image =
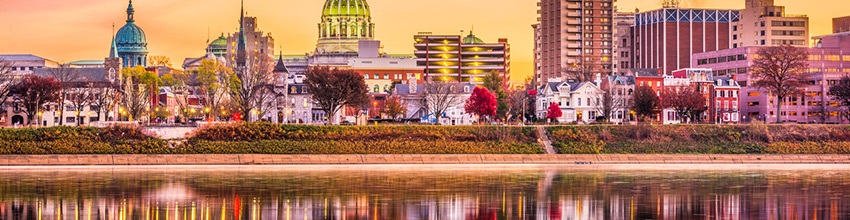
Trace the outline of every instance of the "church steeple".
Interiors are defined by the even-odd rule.
[[[240,17],[240,29],[238,38],[237,55],[237,66],[245,66],[246,64],[247,57],[245,33],[244,22],[244,0],[242,0],[241,6]]]
[[[132,0],[129,0],[129,5],[127,9],[127,18],[126,22],[130,23],[134,22],[134,13],[135,11],[132,4]]]
[[[114,32],[114,23],[113,26],[113,32],[110,51],[109,54],[109,58],[115,58],[119,57],[117,50],[117,49]]]

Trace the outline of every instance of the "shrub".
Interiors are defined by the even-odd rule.
[[[649,125],[627,126],[606,125],[584,126],[554,126],[547,129],[552,140],[562,153],[593,153],[597,148],[599,153],[647,153],[680,154],[690,153],[755,154],[767,153],[780,154],[837,154],[850,153],[850,126],[842,125],[774,125],[752,124],[750,125]],[[591,141],[603,140],[598,143]]]

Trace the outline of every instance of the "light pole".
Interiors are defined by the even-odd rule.
[[[526,120],[527,116],[526,115],[526,108],[528,97],[525,97],[523,100],[523,110],[521,116],[522,114],[522,118],[523,126],[527,125],[526,124]]]

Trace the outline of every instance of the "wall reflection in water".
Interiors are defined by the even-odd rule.
[[[153,168],[144,170],[87,168],[83,171],[64,170],[52,171],[19,169],[0,171],[0,219],[235,219],[274,219],[297,220],[332,219],[347,220],[399,219],[638,219],[850,219],[850,173],[843,171],[645,171],[573,170],[539,167],[514,168],[432,167],[403,166],[391,168],[367,167],[281,167],[273,169],[255,170],[242,167],[223,167],[212,170],[200,170],[183,167]]]

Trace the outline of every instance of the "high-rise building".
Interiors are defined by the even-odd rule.
[[[465,37],[458,35],[434,35],[423,31],[414,37],[416,50],[415,54],[418,66],[424,69],[425,78],[429,80],[456,81],[482,85],[484,78],[488,72],[496,71],[507,81],[510,76],[510,46],[507,39],[501,37],[497,43],[486,43],[471,32]]]
[[[632,43],[631,61],[635,68],[652,68],[661,70],[661,74],[670,74],[672,71],[691,67],[692,54],[703,52],[727,49],[732,47],[733,22],[739,21],[739,12],[735,10],[685,9],[675,8],[664,8],[646,12],[635,13],[635,24],[632,28]]]
[[[132,4],[132,0],[130,0],[129,5],[126,11],[127,13],[127,17],[126,24],[118,30],[113,42],[112,42],[117,50],[117,54],[121,58],[124,67],[147,66],[147,58],[148,52],[147,47],[146,36],[143,30],[135,24],[134,15],[135,11]]]
[[[766,46],[789,45],[804,47],[808,46],[809,33],[808,28],[809,18],[804,15],[792,15],[785,13],[785,6],[774,6],[774,0],[746,0],[745,8],[740,11],[739,20],[733,22],[732,33],[732,48],[751,46]]]
[[[833,33],[835,33],[850,32],[850,16],[847,16],[843,17],[833,18]]]
[[[614,0],[540,0],[538,3],[539,39],[540,56],[535,60],[536,65],[540,68],[537,72],[538,85],[543,85],[550,78],[559,78],[564,77],[564,72],[573,71],[568,68],[578,68],[596,73],[608,74],[613,71],[612,59],[613,51],[613,28]]]
[[[265,55],[269,57],[274,57],[274,39],[270,34],[266,34],[258,28],[257,17],[244,17],[244,13],[241,20],[241,28],[240,32],[236,32],[226,38],[227,44],[227,57],[228,65],[232,68],[237,66],[236,62],[238,58],[238,54],[240,37],[244,38],[246,56],[251,56],[251,54],[257,53]]]
[[[631,28],[634,24],[634,13],[622,12],[615,12],[614,18],[613,45],[614,54],[613,57],[613,68],[612,72],[617,75],[626,75],[629,68],[632,68],[631,57],[631,51],[633,42],[631,42]]]

